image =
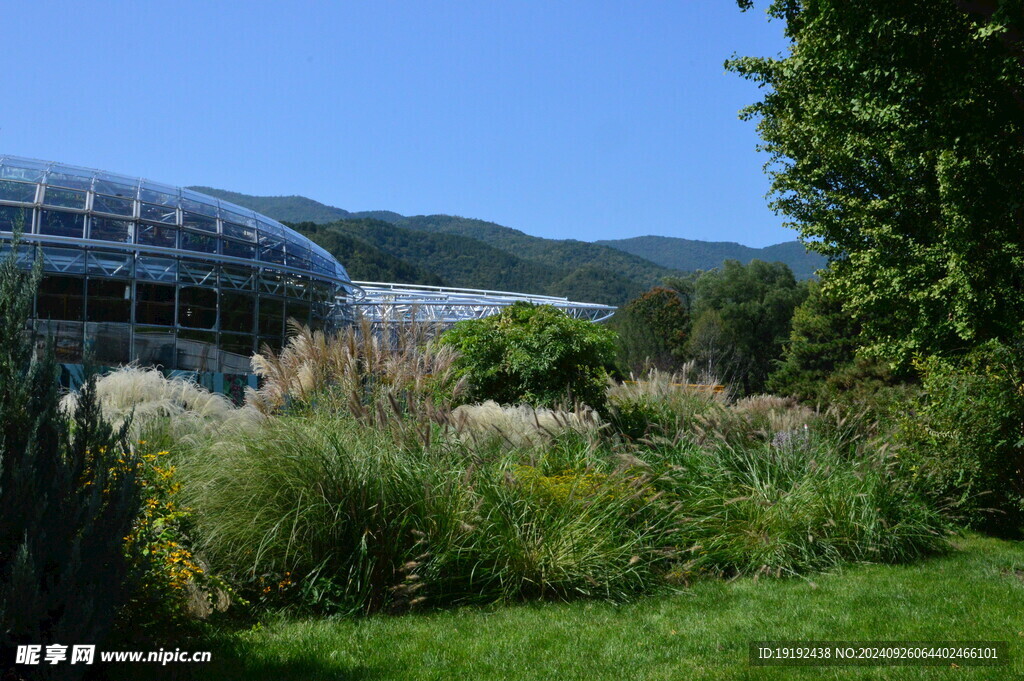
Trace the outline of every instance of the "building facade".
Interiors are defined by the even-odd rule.
[[[341,314],[337,300],[353,291],[346,269],[326,251],[284,225],[248,209],[189,190],[104,172],[10,156],[0,156],[0,250],[9,254],[15,233],[19,232],[18,261],[29,268],[36,257],[42,258],[43,277],[35,301],[33,324],[39,338],[53,338],[59,362],[78,365],[88,350],[100,365],[118,365],[133,361],[170,370],[248,374],[252,352],[266,344],[276,348],[284,343],[288,318],[320,327],[331,325]]]

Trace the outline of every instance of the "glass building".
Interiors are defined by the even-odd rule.
[[[342,316],[335,298],[352,290],[347,271],[328,252],[280,223],[245,208],[192,191],[110,173],[9,156],[0,156],[0,249],[9,254],[14,230],[23,232],[18,258],[28,268],[39,249],[44,273],[35,301],[34,327],[39,338],[53,337],[59,362],[80,364],[85,350],[91,350],[98,364],[117,365],[134,361],[171,370],[248,374],[252,352],[266,344],[278,349],[284,342],[288,318],[324,328]]]

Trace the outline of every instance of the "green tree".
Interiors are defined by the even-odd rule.
[[[684,353],[690,325],[690,300],[676,289],[660,286],[653,288],[631,301],[616,313],[611,323],[618,334],[618,361],[624,370],[638,374],[651,367],[672,372],[684,359]]]
[[[905,368],[914,354],[955,354],[989,339],[1008,341],[1019,334],[1024,313],[1024,210],[1019,191],[1024,182],[1024,50],[1021,43],[1024,15],[1021,0],[901,0],[890,2],[853,3],[840,0],[773,0],[768,9],[770,17],[784,21],[790,50],[780,58],[736,58],[726,66],[765,89],[764,99],[744,110],[741,117],[759,120],[757,127],[769,155],[774,209],[788,216],[808,246],[830,257],[833,274],[825,285],[863,326],[868,352]],[[752,1],[739,0],[745,10]]]
[[[797,283],[790,269],[784,263],[766,263],[755,259],[746,266],[735,260],[727,260],[722,268],[703,273],[695,282],[694,325],[689,344],[689,353],[697,362],[698,368],[738,386],[746,393],[763,391],[774,360],[781,356],[783,344],[789,336],[792,313],[807,295],[806,285]]]
[[[793,313],[790,337],[783,350],[783,357],[769,377],[767,386],[770,391],[812,401],[825,397],[827,380],[837,371],[849,367],[854,363],[860,329],[858,324],[843,310],[840,302],[826,293],[819,282],[811,282],[808,297]]]
[[[462,353],[457,363],[459,370],[468,380],[472,397],[478,400],[492,400],[504,404],[527,403],[542,406],[579,401],[599,410],[604,409],[608,367],[612,366],[615,356],[615,333],[606,327],[569,317],[555,307],[519,302],[488,318],[460,322],[442,336],[441,342],[455,347]]]
[[[19,269],[13,252],[0,263],[0,498],[0,648],[7,652],[15,644],[98,643],[112,625],[116,610],[127,598],[128,563],[124,543],[139,512],[140,500],[134,457],[122,446],[123,434],[114,433],[101,417],[92,379],[84,386],[74,418],[69,418],[60,410],[59,371],[50,346],[39,361],[33,361],[33,341],[26,324],[41,271],[38,265],[29,273]],[[46,677],[75,678],[87,667],[64,664],[35,670]]]

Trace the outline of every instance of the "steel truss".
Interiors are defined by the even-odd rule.
[[[516,302],[522,301],[553,306],[573,318],[601,322],[610,318],[617,308],[612,306],[571,301],[564,297],[542,296],[513,292],[359,281],[353,282],[358,288],[342,303],[350,306],[355,314],[374,323],[398,323],[411,322],[454,323],[462,320],[483,318],[497,313]]]

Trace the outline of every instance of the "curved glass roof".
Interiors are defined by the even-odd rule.
[[[219,241],[221,246],[204,246],[203,257],[229,262],[241,259],[265,263],[268,268],[301,272],[332,280],[339,285],[349,287],[350,279],[344,267],[324,249],[281,223],[249,209],[190,190],[97,170],[0,154],[0,201],[93,214],[103,217],[137,220],[156,226],[180,227],[187,233],[206,238],[205,245]],[[138,250],[160,251],[165,249],[137,246]],[[219,235],[220,239],[209,240],[212,234]]]

